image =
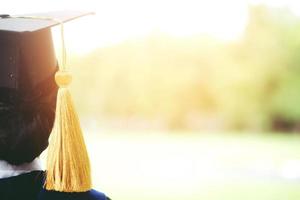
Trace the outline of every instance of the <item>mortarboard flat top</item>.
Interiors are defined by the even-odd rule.
[[[32,32],[51,27],[60,24],[57,22],[52,20],[38,19],[30,19],[18,18],[14,18],[14,16],[5,16],[4,14],[4,18],[0,18],[0,31],[22,32]],[[17,16],[23,17],[30,16],[46,18],[51,18],[56,19],[62,22],[66,22],[87,15],[94,14],[90,12],[76,11],[59,11],[57,12],[39,13],[33,14],[19,15]]]

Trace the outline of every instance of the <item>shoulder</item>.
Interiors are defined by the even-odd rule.
[[[73,193],[65,192],[49,191],[44,189],[40,192],[38,200],[54,200],[52,199],[59,200],[109,200],[109,198],[103,193],[99,191],[94,190],[90,190],[86,192],[75,192]]]
[[[32,199],[37,199],[37,196],[43,187],[43,172],[41,171],[34,171],[32,172],[23,174],[11,177],[3,178],[0,179],[0,199],[3,200],[11,200]]]
[[[110,200],[110,198],[109,198],[103,193],[99,191],[95,190],[94,191],[93,189],[89,191],[89,194],[92,199],[99,200],[97,199],[102,200],[102,199],[105,200]]]

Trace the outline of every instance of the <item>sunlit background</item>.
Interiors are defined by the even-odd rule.
[[[66,24],[66,36],[68,52],[68,63],[74,75],[72,90],[82,123],[91,158],[95,188],[103,191],[114,200],[177,200],[181,199],[196,200],[204,199],[227,200],[292,200],[300,199],[300,56],[300,1],[294,0],[156,0],[121,0],[99,1],[95,0],[75,1],[60,0],[36,1],[29,0],[23,1],[9,0],[0,8],[0,12],[11,14],[36,13],[57,10],[81,10],[94,11],[95,15],[86,17]],[[57,28],[53,28],[54,40],[58,55],[60,47],[60,40]]]

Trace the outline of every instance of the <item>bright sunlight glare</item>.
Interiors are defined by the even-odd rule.
[[[17,14],[28,13],[43,12],[57,10],[86,10],[96,12],[94,16],[77,20],[66,25],[66,32],[68,51],[72,53],[81,54],[87,53],[97,48],[114,44],[130,39],[144,37],[148,35],[160,33],[170,35],[176,37],[188,37],[199,34],[205,34],[225,41],[238,39],[242,34],[247,23],[248,17],[247,9],[249,4],[258,4],[263,3],[272,6],[285,6],[291,9],[295,13],[300,15],[300,1],[290,0],[226,0],[228,1],[214,0],[207,1],[201,0],[129,0],[125,1],[119,0],[102,1],[92,0],[80,1],[60,0],[49,0],[41,2],[30,0],[25,2],[13,0],[6,3],[6,7],[1,9],[1,13]],[[59,49],[59,44],[57,29],[54,31],[56,45]],[[14,6],[18,4],[18,9]]]
[[[96,47],[94,46],[105,46],[129,39],[143,37],[147,35],[160,33],[170,35],[176,37],[187,37],[199,34],[206,34],[224,40],[233,40],[239,37],[243,32],[247,19],[247,3],[238,0],[222,1],[197,1],[193,0],[183,1],[173,1],[169,0],[161,1],[157,0],[149,1],[134,0],[124,1],[113,0],[105,3],[103,6],[101,2],[95,4],[96,11],[96,15],[92,17],[93,21],[82,19],[82,23],[76,22],[73,26],[69,26],[69,32],[68,36],[71,41],[76,41],[84,35],[88,36],[71,46],[72,49],[76,49],[83,52]],[[84,27],[79,31],[77,26]]]

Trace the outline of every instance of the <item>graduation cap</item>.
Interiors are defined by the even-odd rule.
[[[67,12],[63,11],[61,12],[54,12],[37,14],[21,15],[15,17],[7,15],[0,15],[0,87],[17,88],[23,87],[22,80],[26,81],[26,85],[28,88],[28,82],[34,86],[56,69],[56,58],[54,53],[51,32],[50,28],[59,24],[59,22],[63,23],[93,13],[85,12],[77,12],[79,11]]]
[[[93,13],[87,12],[55,12],[15,16],[5,15],[0,15],[0,118],[1,116],[1,105],[5,103],[17,108],[15,112],[20,112],[26,110],[27,116],[35,110],[39,111],[44,109],[48,106],[47,101],[48,93],[56,88],[55,81],[58,86],[54,126],[49,119],[46,124],[52,128],[49,145],[47,163],[47,171],[45,184],[45,188],[48,190],[71,192],[80,192],[90,190],[91,186],[90,166],[88,157],[78,118],[67,86],[68,86],[72,78],[65,65],[65,61],[59,66],[56,59],[54,49],[50,28],[57,25],[61,25],[62,35],[63,38],[63,23]],[[37,131],[30,131],[24,132],[22,138],[26,138],[13,145],[18,151],[14,155],[14,159],[10,159],[12,154],[7,150],[2,152],[4,158],[14,163],[20,163],[29,161],[40,154],[47,146],[48,140],[47,128],[44,128],[43,136]],[[65,58],[65,48],[63,43],[63,58]],[[39,116],[38,122],[43,121],[42,116]]]

